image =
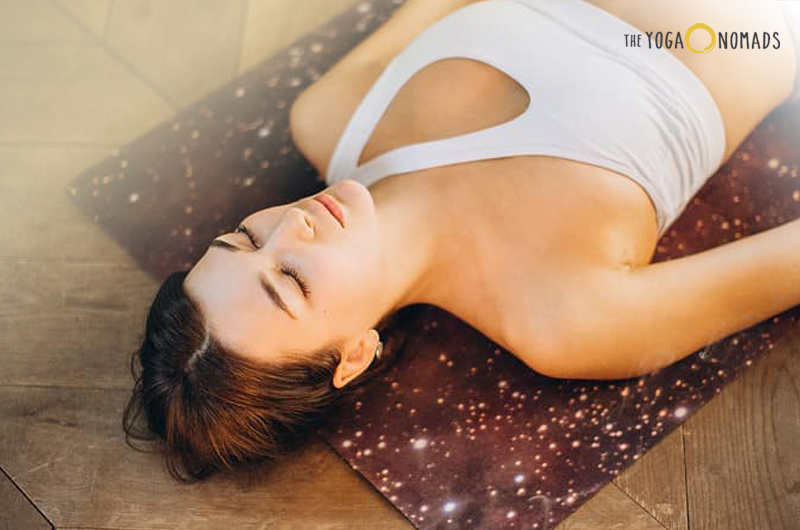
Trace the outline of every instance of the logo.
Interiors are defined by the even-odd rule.
[[[707,24],[699,22],[689,27],[684,33],[669,31],[650,32],[631,34],[624,34],[625,40],[625,47],[643,47],[643,35],[647,36],[647,48],[687,48],[695,54],[706,54],[718,47],[722,49],[780,49],[779,32],[755,31],[750,32],[744,31],[724,32],[715,30]],[[703,49],[698,49],[690,44],[690,38],[697,29],[696,41],[706,42],[702,37],[698,38],[702,33],[707,33],[710,37],[710,41]]]

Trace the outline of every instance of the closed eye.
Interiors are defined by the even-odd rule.
[[[292,278],[306,299],[310,296],[310,291],[307,284],[295,269],[289,265],[285,265],[280,268],[280,272]],[[236,230],[236,232],[243,232],[255,249],[261,248],[256,242],[252,234],[245,225],[239,225]]]
[[[287,275],[291,277],[296,283],[302,292],[304,297],[308,298],[310,292],[306,284],[294,268],[288,265],[286,265],[280,268],[282,273]]]
[[[258,244],[256,244],[255,240],[251,232],[243,225],[239,225],[236,230],[236,232],[240,232],[245,234],[245,235],[249,240],[252,245],[256,248],[260,248]]]

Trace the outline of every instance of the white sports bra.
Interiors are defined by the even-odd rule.
[[[555,156],[611,169],[635,181],[647,192],[656,210],[659,237],[679,215],[692,197],[721,164],[725,146],[724,126],[720,112],[709,91],[693,72],[665,49],[625,48],[623,34],[641,32],[626,22],[583,0],[483,0],[464,6],[427,27],[389,63],[356,108],[334,150],[325,178],[328,185],[340,179],[356,179],[368,186],[386,176],[450,164],[500,157],[531,155]],[[527,90],[531,102],[524,112],[512,120],[477,131],[398,147],[357,166],[363,148],[398,90],[417,72],[434,61],[456,57],[482,61],[507,74]]]

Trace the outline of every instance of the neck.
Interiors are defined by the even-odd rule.
[[[456,239],[455,235],[464,231],[455,229],[452,205],[455,201],[448,200],[446,187],[441,179],[432,179],[430,175],[420,175],[421,179],[384,179],[370,187],[381,232],[382,253],[386,260],[387,277],[382,299],[375,309],[379,311],[377,320],[405,306],[420,303],[433,304],[442,307],[446,305],[448,287],[453,284],[445,279],[451,273],[453,250],[462,247]]]

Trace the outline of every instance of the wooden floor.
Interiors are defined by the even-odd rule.
[[[170,482],[156,456],[137,453],[124,446],[120,424],[121,409],[132,384],[124,358],[138,343],[147,307],[157,287],[108,236],[85,218],[67,199],[63,186],[76,175],[314,27],[354,4],[355,0],[0,0],[0,469],[0,529],[76,529],[412,529],[402,515],[319,441],[281,465],[268,477],[246,487],[217,480],[187,488]],[[560,529],[797,530],[800,515],[800,331],[790,336],[709,404],[566,521]]]

